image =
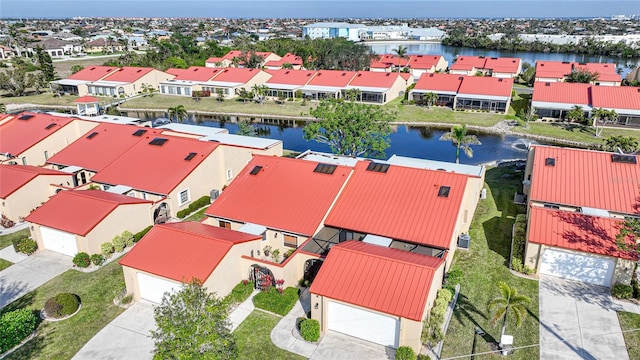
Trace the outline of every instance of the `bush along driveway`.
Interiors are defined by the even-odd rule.
[[[508,268],[512,229],[517,214],[526,212],[524,207],[513,203],[514,192],[521,190],[522,173],[516,173],[514,166],[489,168],[486,175],[487,200],[480,200],[470,231],[471,245],[470,251],[460,250],[456,252],[452,270],[459,269],[464,273],[460,281],[461,288],[457,304],[445,338],[442,354],[442,358],[467,355],[474,353],[474,337],[476,326],[484,331],[485,335],[475,337],[475,353],[479,353],[493,351],[500,337],[500,326],[492,327],[490,323],[490,316],[486,306],[488,301],[497,296],[497,282],[503,281],[531,299],[531,304],[527,307],[528,315],[519,329],[514,326],[513,317],[508,321],[506,334],[514,335],[514,347],[533,346],[516,350],[510,359],[539,359],[539,329],[538,282],[517,277],[511,274]]]

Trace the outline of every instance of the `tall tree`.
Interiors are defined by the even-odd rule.
[[[399,59],[398,70],[399,73],[401,69],[401,68],[406,67],[401,65],[404,59],[408,59],[407,52],[408,52],[408,48],[404,46],[400,45],[397,48],[392,50]]]
[[[184,106],[182,105],[176,105],[178,106],[168,108],[168,115],[170,120],[173,121],[175,120],[176,122],[181,123],[186,119],[188,118],[188,114]]]
[[[51,81],[56,80],[56,76],[54,67],[50,56],[42,47],[38,46],[35,48],[36,58],[36,63],[37,67],[42,73],[47,83]]]
[[[608,110],[601,108],[597,108],[592,111],[592,116],[593,124],[595,128],[595,136],[599,138],[602,134],[605,125],[609,123],[613,123],[617,121],[618,115],[616,111],[612,109]]]
[[[383,107],[353,102],[348,102],[333,100],[324,100],[315,108],[309,111],[318,120],[307,125],[304,129],[304,137],[307,141],[312,140],[329,145],[332,152],[341,155],[356,157],[360,156],[379,157],[384,156],[385,149],[389,147],[389,135],[391,131],[389,122],[395,119],[396,114]]]
[[[624,153],[636,153],[640,148],[640,141],[637,137],[631,136],[616,135],[614,136],[610,136],[605,139],[604,149],[607,151],[614,152],[620,150]]]
[[[596,72],[591,72],[585,69],[578,68],[571,71],[571,72],[567,77],[566,81],[573,83],[590,83],[596,81],[600,75]]]
[[[431,92],[427,92],[422,94],[421,98],[425,105],[429,108],[435,104],[437,100],[438,97],[436,93]]]
[[[516,327],[521,327],[520,326],[527,315],[527,307],[531,302],[530,298],[524,295],[520,295],[515,287],[510,286],[504,282],[500,281],[497,285],[498,289],[498,296],[491,300],[487,304],[487,309],[490,313],[492,326],[495,326],[502,319],[502,324],[500,342],[500,348],[503,347],[502,341],[506,328],[508,315],[511,314],[515,317],[515,323]]]
[[[467,129],[466,124],[453,126],[450,132],[443,134],[440,138],[440,140],[451,141],[456,148],[456,163],[459,163],[460,154],[460,150],[464,150],[463,151],[467,157],[472,158],[473,156],[473,151],[470,145],[481,145],[480,141],[476,135],[467,135]]]
[[[26,89],[32,87],[36,79],[33,73],[29,72],[22,66],[14,66],[14,67],[6,69],[0,73],[0,89],[7,91],[12,96],[24,96]]]
[[[238,351],[237,346],[230,329],[230,322],[228,318],[228,306],[225,301],[208,292],[197,279],[188,284],[184,285],[180,291],[173,294],[165,293],[161,304],[154,309],[154,314],[157,330],[152,330],[151,334],[155,344],[155,357],[162,359],[237,359]]]
[[[578,105],[574,105],[572,109],[568,111],[566,115],[566,119],[572,122],[585,123],[586,119],[585,112],[582,107]]]

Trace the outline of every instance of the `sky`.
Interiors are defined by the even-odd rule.
[[[491,1],[479,0],[341,0],[199,0],[108,0],[0,0],[0,18],[58,18],[81,17],[216,17],[239,18],[336,18],[481,18],[528,17],[609,17],[613,15],[640,15],[640,0],[495,0]]]

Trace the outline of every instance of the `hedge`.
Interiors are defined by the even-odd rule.
[[[434,305],[431,310],[429,319],[424,323],[423,328],[422,339],[423,343],[429,343],[433,345],[443,340],[445,338],[441,328],[443,323],[448,305],[454,296],[451,291],[445,288],[441,288],[438,292]]]
[[[91,262],[94,264],[92,265],[98,266],[102,265],[105,261],[106,260],[104,256],[101,254],[93,254],[90,256]]]
[[[238,284],[233,288],[231,293],[227,297],[230,304],[239,303],[243,302],[250,296],[254,289],[254,282],[246,280],[244,280]]]
[[[620,299],[628,299],[633,297],[633,287],[630,285],[620,283],[616,283],[613,288],[611,292],[614,297]]]
[[[303,319],[299,324],[300,335],[307,341],[312,342],[317,342],[320,336],[320,326],[318,321],[314,319]]]
[[[279,315],[284,316],[288,314],[298,300],[298,289],[291,287],[285,288],[282,294],[273,286],[266,291],[263,291],[255,295],[253,299],[254,305],[257,307]]]
[[[151,225],[141,231],[135,234],[133,239],[134,243],[137,243],[145,234],[151,230],[153,226]]]
[[[210,204],[210,197],[208,196],[204,196],[194,201],[189,205],[187,209],[184,209],[177,212],[177,216],[181,219],[184,218],[190,214],[209,204]]]
[[[0,319],[0,354],[11,349],[17,345],[27,337],[35,330],[37,322],[36,316],[30,309],[25,308],[5,313]]]
[[[528,266],[524,265],[523,260],[525,251],[526,235],[526,228],[527,220],[525,214],[517,214],[514,226],[513,243],[511,265],[511,269],[521,273],[529,275],[534,273],[535,271]]]

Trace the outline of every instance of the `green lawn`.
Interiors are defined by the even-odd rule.
[[[7,311],[25,307],[36,310],[42,309],[47,298],[62,292],[71,292],[80,296],[82,305],[80,312],[71,318],[60,322],[43,322],[38,325],[36,337],[31,340],[21,348],[5,358],[6,360],[27,359],[70,359],[87,342],[99,331],[117,316],[125,310],[113,304],[114,295],[124,288],[124,281],[122,267],[115,261],[92,273],[85,273],[74,270],[70,270],[51,280],[37,289],[25,295],[2,310]]]
[[[204,215],[205,211],[209,208],[208,207],[207,205],[206,207],[204,207],[195,213],[189,216],[182,220],[182,221],[186,222],[187,221],[192,221],[199,222],[206,218],[208,216]]]
[[[270,335],[271,331],[281,319],[273,315],[265,313],[256,309],[246,318],[233,334],[237,341],[239,352],[238,359],[248,360],[279,359],[277,360],[299,359],[301,360],[305,358],[298,355],[281,349],[277,347],[271,342]]]
[[[620,135],[640,137],[640,129],[634,128],[606,128],[603,132],[601,137],[596,138],[595,133],[593,128],[582,125],[576,124],[545,122],[531,122],[528,129],[521,127],[515,127],[511,129],[516,132],[526,134],[530,134],[565,139],[573,141],[584,142],[598,144],[603,143],[603,139],[613,135]]]
[[[15,239],[20,239],[26,237],[30,237],[30,233],[29,229],[25,229],[12,233],[0,236],[0,249],[2,249],[8,246],[12,245],[12,241]]]
[[[79,96],[65,95],[59,97],[54,95],[50,93],[45,92],[40,94],[34,95],[30,95],[15,97],[10,97],[5,94],[0,96],[0,103],[6,104],[28,104],[51,105],[67,106],[72,107],[75,109],[76,105],[74,102]],[[112,98],[99,97],[104,102]]]
[[[521,186],[521,173],[514,173],[514,167],[500,167],[488,169],[486,177],[487,200],[480,200],[470,231],[471,239],[471,247],[470,251],[457,250],[452,269],[460,269],[465,273],[461,282],[461,292],[445,339],[442,357],[461,356],[471,354],[475,327],[480,326],[487,334],[484,338],[478,338],[475,353],[490,351],[490,341],[499,341],[500,331],[499,326],[492,329],[486,309],[486,302],[497,295],[496,285],[498,281],[504,281],[508,284],[517,288],[520,293],[529,296],[532,301],[529,307],[529,315],[520,328],[516,329],[513,322],[509,322],[506,333],[514,335],[515,346],[539,344],[538,297],[538,282],[513,276],[507,268],[510,249],[511,230],[514,223],[516,214],[524,212],[524,207],[513,204],[513,195]],[[534,347],[517,351],[509,359],[539,359],[539,348]]]
[[[630,359],[640,359],[640,329],[640,315],[632,313],[624,312],[618,312],[618,316],[628,352]],[[634,330],[636,331],[623,332],[629,330]]]
[[[0,271],[5,269],[12,265],[13,263],[9,261],[2,259],[0,259]]]

